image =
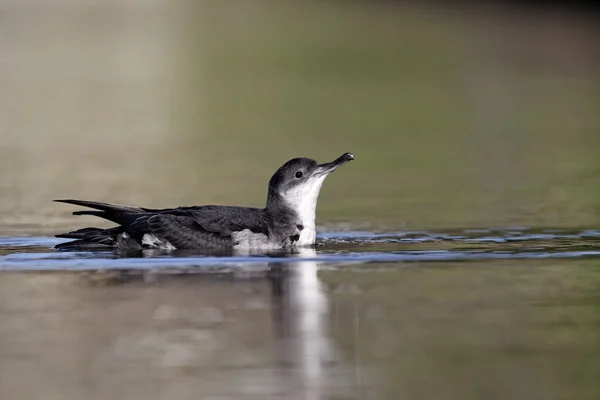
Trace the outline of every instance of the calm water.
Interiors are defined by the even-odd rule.
[[[417,9],[388,2],[307,2],[125,1],[94,5],[81,1],[51,5],[35,0],[22,3],[0,0],[3,18],[0,27],[0,399],[521,399],[525,400],[596,399],[600,397],[600,113],[600,38],[596,24],[578,15],[501,9]],[[111,253],[69,253],[52,251],[54,233],[86,226],[110,226],[90,217],[72,217],[73,207],[50,202],[55,198],[80,198],[153,207],[210,204],[263,206],[268,178],[287,159],[304,155],[328,162],[349,150],[357,160],[335,172],[324,184],[318,207],[319,248],[290,255],[216,256],[146,253],[133,258]]]
[[[352,232],[320,234],[318,251],[306,250],[287,257],[268,255],[217,257],[183,254],[146,254],[140,258],[124,258],[120,254],[52,252],[50,246],[60,241],[49,237],[0,237],[0,304],[2,352],[0,382],[4,399],[13,396],[66,398],[252,398],[271,399],[296,398],[474,398],[595,398],[599,395],[600,307],[600,231],[533,230],[513,228],[443,232]]]

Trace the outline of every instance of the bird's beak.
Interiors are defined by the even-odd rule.
[[[323,176],[328,174],[332,172],[339,167],[344,164],[355,159],[354,154],[347,152],[349,153],[345,153],[332,162],[321,164],[318,165],[314,173],[315,176]]]

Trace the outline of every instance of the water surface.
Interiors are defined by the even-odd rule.
[[[600,371],[599,298],[596,291],[600,283],[599,230],[534,230],[519,228],[435,232],[344,232],[320,234],[318,250],[306,249],[290,255],[263,255],[222,257],[182,254],[148,254],[131,257],[109,252],[84,253],[51,251],[50,246],[63,240],[46,237],[1,237],[0,242],[0,316],[3,320],[0,337],[4,344],[0,364],[0,387],[4,396],[24,393],[28,399],[44,396],[79,398],[100,394],[113,398],[358,398],[535,398],[595,398],[600,392],[596,377]],[[39,377],[31,384],[30,375]]]
[[[0,269],[21,271],[50,270],[86,270],[139,269],[154,270],[158,267],[182,268],[186,270],[190,268],[204,272],[205,268],[233,265],[250,266],[263,263],[286,263],[291,255],[300,260],[347,264],[356,263],[386,262],[479,261],[498,259],[575,258],[600,256],[600,231],[591,229],[581,230],[564,230],[556,229],[534,230],[521,227],[508,228],[472,229],[433,232],[424,231],[388,232],[354,231],[319,233],[317,252],[308,256],[301,252],[289,254],[278,252],[249,254],[244,251],[228,254],[211,254],[203,250],[164,252],[149,250],[133,253],[124,253],[117,251],[71,252],[52,250],[53,246],[66,240],[57,238],[24,236],[20,237],[0,237]]]

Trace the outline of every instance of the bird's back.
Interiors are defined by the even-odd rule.
[[[264,209],[229,206],[218,206],[214,205],[155,209],[125,206],[113,204],[76,200],[58,200],[62,202],[93,208],[94,210],[76,211],[75,215],[94,215],[115,222],[120,226],[108,229],[86,228],[58,235],[57,237],[76,239],[75,241],[59,244],[56,248],[65,250],[102,249],[116,248],[134,250],[146,248],[181,249],[232,247],[235,234],[241,231],[268,237],[268,227]]]

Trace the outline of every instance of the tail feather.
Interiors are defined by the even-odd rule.
[[[91,210],[86,210],[82,211],[76,211],[71,214],[78,216],[81,215],[91,215],[100,217],[104,218],[107,213],[108,212],[103,211]]]
[[[118,243],[118,235],[123,232],[123,227],[116,227],[107,229],[95,228],[90,227],[56,235],[55,236],[59,238],[76,239],[76,240],[59,244],[54,247],[57,249],[67,250],[80,249],[108,249],[115,248]]]
[[[106,251],[113,250],[115,246],[112,246],[100,243],[96,243],[81,239],[76,240],[58,244],[53,247],[57,250],[74,251],[95,251],[93,250]]]
[[[58,199],[52,201],[57,202],[70,204],[77,205],[107,212],[127,212],[131,213],[140,212],[145,212],[148,210],[138,207],[123,205],[92,201],[69,199]]]
[[[99,233],[106,230],[99,228],[95,228],[89,227],[91,228],[84,228],[69,232],[58,234],[54,236],[58,238],[80,239],[84,238],[86,234],[97,233]]]
[[[150,212],[154,210],[137,207],[91,201],[68,199],[54,200],[53,201],[87,207],[94,210],[73,211],[73,215],[91,215],[106,219],[119,224],[119,226],[113,228],[105,229],[89,227],[56,235],[56,237],[75,240],[56,245],[55,248],[61,250],[97,250],[126,249],[132,250],[141,249],[141,245],[138,242],[145,232],[143,229],[138,231],[129,229],[125,235],[125,229],[137,220],[142,219]]]
[[[53,201],[81,206],[95,209],[93,210],[85,210],[73,212],[73,215],[91,215],[106,219],[121,225],[126,225],[134,221],[142,214],[146,213],[151,210],[138,207],[129,206],[91,201],[68,199],[53,200]]]

